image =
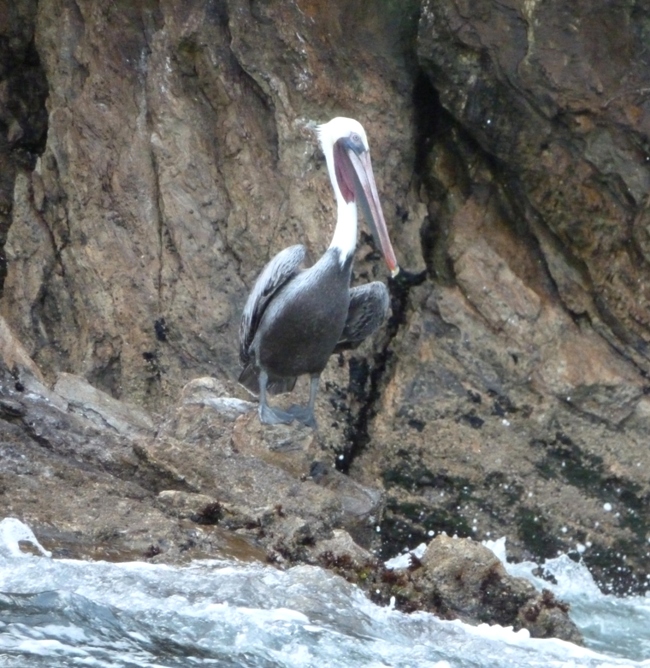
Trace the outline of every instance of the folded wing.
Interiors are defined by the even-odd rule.
[[[378,329],[388,314],[390,301],[388,291],[385,285],[379,281],[366,284],[350,289],[350,303],[345,327],[333,353],[338,353],[344,350],[354,349],[364,340]]]
[[[279,290],[298,273],[306,255],[305,247],[301,245],[295,245],[285,249],[276,255],[265,267],[259,276],[246,302],[241,319],[239,336],[240,340],[239,358],[245,368],[240,377],[240,381],[253,392],[257,392],[257,381],[258,371],[254,366],[254,362],[251,358],[251,346],[255,337],[260,321],[267,307]]]

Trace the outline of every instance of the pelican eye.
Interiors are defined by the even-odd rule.
[[[359,134],[352,131],[345,142],[348,148],[354,151],[358,155],[366,151],[366,147],[363,140]]]

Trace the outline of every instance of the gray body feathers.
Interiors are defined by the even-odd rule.
[[[240,329],[240,360],[245,367],[238,381],[254,394],[259,392],[259,373],[262,368],[268,375],[268,391],[273,394],[292,391],[298,375],[309,374],[313,377],[321,373],[332,353],[356,347],[377,329],[387,314],[389,302],[388,292],[384,284],[376,282],[350,289],[352,255],[341,266],[337,250],[329,249],[316,264],[307,269],[300,269],[306,254],[304,246],[296,245],[283,250],[268,263],[257,280],[244,308]]]

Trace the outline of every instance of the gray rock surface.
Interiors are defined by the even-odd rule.
[[[533,634],[582,641],[566,614],[568,607],[537,595],[530,584],[508,577],[493,553],[470,541],[453,541],[442,558],[433,540],[419,568],[408,578],[392,578],[374,554],[379,546],[378,527],[383,517],[383,492],[362,485],[313,458],[321,451],[318,434],[304,427],[261,427],[255,411],[232,411],[233,404],[241,408],[239,400],[208,393],[208,388],[224,389],[211,379],[198,379],[187,385],[175,410],[154,434],[146,415],[70,376],[55,384],[73,399],[66,407],[63,396],[54,402],[33,392],[10,390],[7,376],[0,399],[3,466],[0,472],[0,497],[5,515],[29,522],[40,542],[55,556],[117,560],[150,560],[177,563],[208,556],[267,561],[282,567],[303,563],[318,564],[365,588],[380,604],[396,597],[402,610],[422,609],[471,622],[488,621],[529,628]],[[459,578],[459,570],[472,576]]]

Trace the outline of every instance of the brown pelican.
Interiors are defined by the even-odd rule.
[[[290,423],[295,419],[315,428],[314,405],[320,376],[332,354],[358,345],[378,328],[388,313],[389,298],[386,286],[379,281],[350,289],[352,263],[357,241],[357,202],[361,205],[366,220],[393,276],[400,272],[388,234],[374,179],[366,134],[360,123],[353,119],[338,117],[318,127],[318,134],[338,207],[336,227],[330,246],[321,258],[309,268],[300,268],[307,252],[303,245],[294,245],[278,253],[261,272],[246,302],[240,326],[240,361],[245,366],[238,381],[259,397],[259,419],[264,424]],[[311,377],[309,401],[307,407],[293,406],[287,411],[269,407],[266,394],[292,391],[298,376],[307,374]]]

